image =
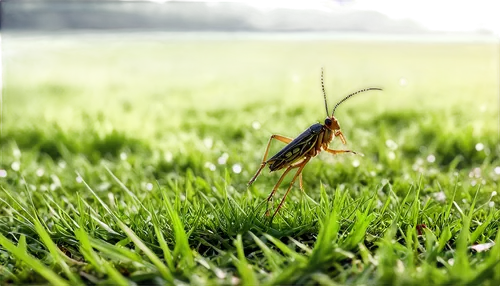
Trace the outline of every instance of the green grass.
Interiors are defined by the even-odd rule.
[[[0,179],[0,282],[19,284],[176,284],[253,284],[476,285],[498,285],[500,281],[499,183],[498,90],[498,45],[483,43],[450,43],[446,44],[317,40],[209,40],[129,38],[123,36],[110,39],[89,37],[27,38],[6,35],[3,40],[3,113],[0,168],[8,173]],[[304,168],[304,193],[295,185],[279,213],[271,223],[265,215],[265,199],[281,174],[264,172],[250,188],[245,185],[257,169],[271,133],[293,137],[315,122],[325,120],[319,77],[321,65],[325,67],[326,87],[330,105],[350,92],[369,86],[383,87],[385,91],[362,94],[343,104],[336,113],[350,148],[366,156],[331,156],[322,153]],[[276,194],[275,207],[283,195],[289,177]],[[275,143],[271,152],[277,151],[282,143]],[[343,148],[335,139],[331,147]]]

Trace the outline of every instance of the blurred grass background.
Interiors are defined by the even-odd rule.
[[[152,200],[145,210],[161,208],[155,181],[168,189],[186,228],[191,230],[190,245],[221,268],[228,263],[217,247],[228,251],[238,235],[250,229],[279,237],[290,236],[307,245],[313,245],[318,232],[317,222],[331,211],[323,196],[332,197],[336,189],[342,191],[347,203],[338,214],[342,229],[349,233],[350,214],[376,195],[376,202],[368,204],[379,220],[358,233],[373,255],[376,248],[371,243],[385,236],[391,224],[398,223],[400,234],[405,233],[405,227],[424,223],[438,235],[446,227],[452,227],[451,247],[442,257],[451,258],[462,226],[459,213],[453,209],[454,223],[440,219],[444,209],[456,202],[465,210],[473,211],[475,203],[484,207],[484,212],[474,212],[473,230],[484,222],[486,214],[492,214],[471,243],[493,241],[498,228],[497,195],[500,174],[498,121],[499,89],[498,43],[494,42],[417,42],[352,40],[227,38],[210,39],[113,36],[7,37],[3,38],[3,71],[2,168],[8,173],[0,181],[7,194],[17,194],[21,202],[33,197],[33,211],[40,214],[58,245],[65,245],[75,258],[81,256],[66,217],[81,216],[81,204],[89,203],[115,231],[120,232],[81,182],[83,177],[99,196],[109,202],[141,239],[157,245],[152,229],[142,224],[149,216],[134,199],[107,175],[107,167],[142,201]],[[322,122],[325,116],[320,81],[320,68],[325,67],[325,84],[330,106],[349,93],[370,86],[382,87],[385,91],[360,94],[342,105],[336,113],[348,141],[347,148],[364,153],[365,157],[320,155],[304,169],[306,195],[323,203],[312,211],[297,187],[293,189],[276,224],[268,229],[246,212],[234,217],[220,214],[239,207],[244,210],[266,197],[279,175],[265,172],[249,190],[245,184],[258,167],[269,136],[273,133],[293,137],[317,121]],[[19,209],[12,198],[2,193],[1,198],[8,203],[1,211],[4,224],[0,231],[15,241],[20,235],[35,236],[36,231],[12,218]],[[385,205],[397,209],[410,193],[420,202],[421,211],[406,217],[400,212],[390,219],[384,215]],[[91,237],[115,243],[119,237],[96,225],[89,216],[84,228]],[[251,264],[267,271],[270,265],[250,247]],[[29,269],[6,267],[22,281]],[[70,214],[61,218],[53,215],[56,205]],[[174,242],[172,231],[166,231],[167,242]],[[415,264],[405,261],[405,267],[416,271]],[[245,235],[243,248],[253,238]],[[343,148],[339,142],[333,141],[332,148]],[[6,266],[13,258],[8,257],[3,260]],[[284,282],[298,282],[289,276]],[[282,146],[278,144],[273,145],[273,152]],[[46,256],[36,251],[38,259]]]

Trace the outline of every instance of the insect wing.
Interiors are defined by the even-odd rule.
[[[267,161],[271,163],[269,166],[270,170],[273,171],[278,170],[289,165],[299,159],[303,157],[307,152],[313,148],[322,129],[322,125],[318,123],[313,125],[307,129],[281,150],[271,158]]]

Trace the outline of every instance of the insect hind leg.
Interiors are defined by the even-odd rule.
[[[311,157],[307,157],[306,159],[299,164],[294,165],[288,168],[287,170],[291,170],[291,168],[299,168],[296,173],[292,179],[288,188],[280,203],[274,213],[271,219],[271,221],[278,212],[284,203],[286,198],[294,183],[298,176],[299,177],[302,173],[302,171],[306,164],[307,164]]]
[[[268,155],[272,140],[274,139],[282,142],[287,144],[291,142],[293,139],[291,138],[275,134],[270,137],[261,164],[259,168],[255,174],[250,180],[247,184],[247,185],[251,185],[256,179],[259,175],[264,167],[266,166],[268,162],[266,161]]]

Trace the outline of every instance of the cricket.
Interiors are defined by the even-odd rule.
[[[329,112],[326,93],[324,85],[323,68],[321,70],[321,85],[323,94],[326,113],[326,117],[324,124],[318,123],[313,124],[294,139],[289,137],[273,134],[269,139],[262,161],[258,170],[248,183],[249,187],[257,178],[267,164],[271,172],[286,169],[283,173],[267,198],[267,203],[266,216],[269,216],[270,212],[269,204],[287,174],[293,169],[297,170],[290,183],[288,188],[271,218],[272,220],[284,204],[286,198],[297,178],[299,178],[299,188],[303,191],[302,171],[309,161],[323,150],[333,155],[347,153],[363,155],[351,150],[338,150],[330,149],[329,146],[334,137],[339,137],[343,145],[348,144],[341,130],[339,122],[334,115],[338,106],[353,96],[360,93],[373,90],[382,90],[381,88],[375,87],[364,88],[348,95],[336,103],[330,116]],[[286,146],[269,159],[267,159],[270,147],[273,139],[283,142]]]

